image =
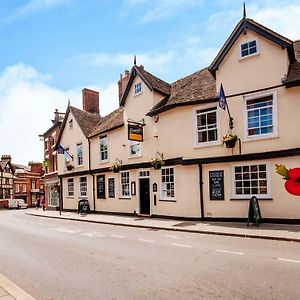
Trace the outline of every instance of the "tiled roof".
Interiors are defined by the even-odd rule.
[[[96,127],[92,131],[89,136],[90,137],[103,133],[107,132],[113,129],[120,127],[124,125],[123,114],[124,111],[122,107],[115,110],[107,116],[103,117]]]
[[[5,168],[7,164],[9,164],[11,169],[12,169],[13,173],[14,171],[14,169],[12,165],[11,164],[9,159],[2,159],[4,160],[0,160],[0,170],[2,170],[2,172]]]
[[[215,79],[209,71],[207,67],[188,76],[178,80],[171,84],[171,95],[168,97],[166,97],[152,108],[148,115],[152,116],[153,115],[180,105],[186,105],[198,103],[203,103],[213,101],[218,98],[216,91]]]
[[[170,94],[171,87],[170,84],[164,81],[150,73],[145,70],[144,69],[143,67],[139,66],[134,66],[134,67],[137,71],[141,77],[142,77],[149,83],[152,88],[153,89],[163,93],[167,95]]]
[[[294,47],[295,56],[296,60],[300,62],[300,40],[296,40],[298,41],[294,41],[293,45]]]
[[[98,115],[87,112],[83,110],[78,109],[72,106],[70,106],[70,113],[71,111],[73,115],[82,131],[87,138],[89,135],[102,118]]]
[[[287,76],[285,80],[283,80],[283,82],[287,87],[292,86],[294,86],[300,84],[300,40],[293,42],[295,57],[296,61],[290,62],[290,63]]]

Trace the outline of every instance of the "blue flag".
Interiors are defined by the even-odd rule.
[[[224,110],[226,110],[227,104],[227,103],[224,91],[222,84],[221,85],[219,93],[219,107]]]
[[[57,144],[55,148],[58,154],[64,154],[66,150],[59,144]]]

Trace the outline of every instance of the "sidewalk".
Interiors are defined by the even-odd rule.
[[[159,230],[164,230],[188,232],[203,234],[207,234],[231,236],[242,237],[267,239],[300,242],[300,225],[278,224],[261,224],[258,228],[251,224],[248,228],[246,223],[219,222],[195,221],[184,221],[167,219],[144,217],[124,216],[100,214],[90,214],[82,216],[74,212],[62,212],[60,216],[58,211],[45,211],[33,209],[28,209],[26,213],[28,215],[43,217],[54,218],[78,221],[106,224],[131,227],[148,228]]]
[[[20,288],[17,286],[7,278],[4,275],[0,274],[0,300],[14,300],[12,299],[21,300],[36,300]]]

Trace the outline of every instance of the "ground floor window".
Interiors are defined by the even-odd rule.
[[[80,196],[85,197],[87,196],[87,177],[80,177]]]
[[[105,175],[100,175],[98,176],[97,177],[97,196],[98,200],[100,198],[104,198],[106,197],[105,186]]]
[[[234,181],[233,179],[234,185],[234,196],[238,198],[249,198],[254,195],[254,196],[258,196],[264,198],[270,197],[269,187],[270,183],[269,176],[268,177],[269,170],[267,164],[253,164],[249,165],[244,165],[234,166]]]
[[[59,206],[59,186],[55,184],[53,184],[48,186],[48,204],[49,206],[53,206],[55,207]]]
[[[162,168],[161,171],[161,196],[162,200],[175,200],[175,175],[174,168],[172,167],[170,168]]]
[[[129,173],[127,170],[126,172],[122,172],[120,173],[120,177],[121,193],[121,197],[130,197],[130,190],[129,177]]]
[[[67,193],[68,197],[74,197],[74,179],[72,178],[68,178],[67,183]]]

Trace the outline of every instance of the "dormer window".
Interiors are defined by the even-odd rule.
[[[139,82],[135,84],[135,95],[139,94],[140,92],[141,94],[141,82]]]
[[[257,40],[254,40],[241,44],[241,57],[244,57],[256,54],[257,52],[258,54]]]

